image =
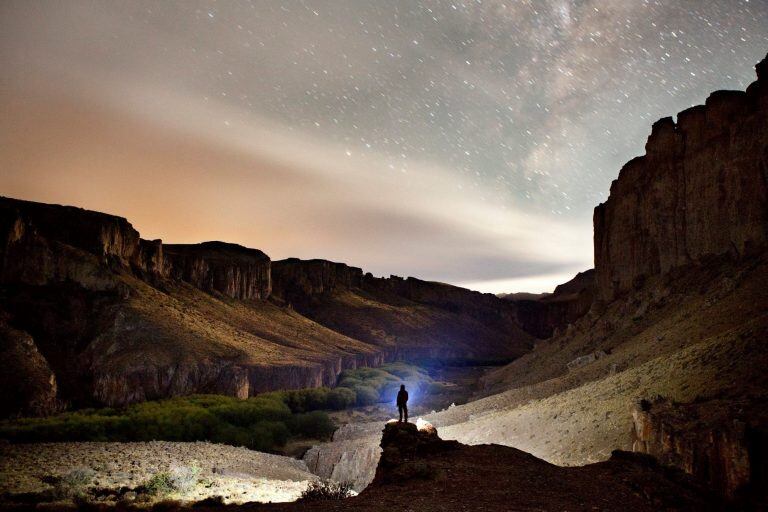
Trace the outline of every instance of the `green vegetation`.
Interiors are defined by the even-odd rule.
[[[378,368],[360,368],[342,372],[337,387],[268,392],[244,400],[220,395],[195,395],[135,404],[122,408],[84,409],[45,418],[22,418],[0,422],[0,438],[15,442],[104,441],[204,441],[241,446],[262,451],[277,452],[290,440],[305,439],[328,439],[336,427],[326,411],[340,411],[356,405],[367,405],[383,402],[394,402],[400,384],[405,383],[412,397],[431,394],[436,396],[445,391],[447,385],[433,380],[423,369],[403,363],[391,363]]]
[[[164,496],[169,494],[175,490],[170,473],[166,472],[159,472],[152,476],[145,485],[146,493],[152,496]]]
[[[0,422],[0,437],[15,442],[80,441],[143,441],[156,440],[179,441],[208,441],[247,447],[262,451],[276,451],[292,438],[328,438],[335,428],[327,413],[312,408],[330,408],[329,404],[345,404],[344,399],[349,399],[348,391],[337,393],[327,389],[267,393],[245,400],[219,395],[197,395],[135,404],[122,409],[89,409],[64,413],[46,418],[25,418]]]
[[[340,374],[337,389],[347,389],[355,393],[356,405],[368,405],[381,402],[394,402],[398,391],[401,384],[405,384],[411,394],[422,393],[429,390],[430,386],[437,383],[421,368],[401,362],[397,362],[384,365],[378,368],[359,368],[352,370],[346,370]]]

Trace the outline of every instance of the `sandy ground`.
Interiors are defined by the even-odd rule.
[[[203,442],[187,443],[158,441],[145,443],[53,443],[0,445],[0,494],[34,493],[50,489],[51,485],[45,482],[50,477],[62,477],[75,470],[83,470],[93,476],[84,488],[117,489],[124,487],[135,489],[160,472],[173,472],[185,468],[194,468],[197,482],[186,492],[169,494],[162,498],[195,501],[220,495],[226,502],[283,502],[297,499],[310,482],[318,478],[309,473],[304,462],[295,459],[253,451],[244,448]]]

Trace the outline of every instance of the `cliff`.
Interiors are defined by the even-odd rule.
[[[193,393],[222,393],[244,398],[268,390],[334,385],[341,370],[374,365],[397,359],[512,359],[530,347],[530,337],[519,328],[510,306],[495,298],[449,286],[410,279],[392,282],[364,276],[361,269],[321,260],[272,262],[264,252],[221,242],[179,245],[143,240],[126,219],[76,208],[0,198],[0,312],[20,339],[28,340],[30,358],[41,362],[29,367],[29,378],[37,382],[38,369],[48,367],[54,377],[54,398],[75,406],[114,405]],[[32,406],[33,397],[15,411],[44,414],[53,408]]]
[[[210,293],[220,293],[229,297],[243,300],[268,298],[271,292],[271,281],[270,260],[268,256],[259,250],[246,248],[239,245],[220,242],[206,242],[198,244],[178,245],[162,245],[164,257],[163,275],[187,282],[200,289]]]
[[[764,250],[768,239],[768,89],[768,58],[756,66],[758,79],[745,91],[719,91],[712,94],[703,106],[693,107],[678,114],[676,122],[666,117],[654,124],[646,145],[646,154],[627,162],[612,185],[608,200],[596,208],[594,214],[594,240],[596,276],[599,298],[609,300],[637,288],[649,276],[668,273],[676,268],[698,264],[712,256],[727,254],[737,258]]]
[[[360,287],[363,275],[362,269],[346,265],[346,264],[317,259],[311,260],[302,260],[295,258],[291,258],[274,262],[272,268],[275,295],[289,302],[296,301],[305,301],[317,296],[339,290],[348,290]]]
[[[445,284],[395,276],[380,279],[363,273],[361,269],[330,261],[289,259],[273,263],[273,279],[274,295],[290,304],[299,313],[328,328],[377,347],[390,358],[413,360],[429,360],[462,364],[472,362],[496,363],[509,361],[531,349],[533,337],[519,326],[514,305],[489,294],[484,294]]]
[[[578,274],[571,280],[556,287],[553,293],[533,298],[524,297],[519,299],[517,294],[505,296],[504,300],[513,302],[517,309],[517,317],[523,329],[539,338],[545,339],[550,337],[554,334],[565,329],[588,312],[594,300],[596,288],[594,270],[591,269]]]
[[[682,468],[688,473],[696,477],[733,503],[765,503],[768,498],[768,477],[764,470],[768,449],[768,409],[765,395],[733,400],[712,400],[689,404],[676,404],[659,397],[653,400],[639,400],[632,409],[633,423],[634,451],[651,454],[664,463]]]
[[[0,395],[0,417],[15,415],[37,416],[51,414],[58,411],[61,406],[57,398],[57,382],[54,374],[45,358],[41,355],[33,340],[29,335],[9,327],[0,318],[0,357],[5,367],[0,377],[0,390],[14,390]]]

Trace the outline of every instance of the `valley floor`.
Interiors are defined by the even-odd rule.
[[[92,442],[70,443],[6,444],[0,446],[0,493],[6,501],[24,502],[51,501],[71,502],[71,497],[88,492],[100,496],[92,500],[98,503],[139,503],[153,499],[134,490],[145,486],[157,475],[166,474],[175,479],[199,482],[185,487],[189,482],[181,482],[183,489],[162,498],[195,502],[213,496],[221,496],[225,502],[238,503],[257,501],[262,502],[279,502],[296,500],[309,483],[317,479],[300,460],[224,445],[201,442],[192,443],[155,441],[151,442],[120,443]]]

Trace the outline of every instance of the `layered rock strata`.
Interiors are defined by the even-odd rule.
[[[758,79],[745,91],[718,91],[709,96],[705,104],[679,112],[676,123],[672,118],[664,118],[654,124],[646,145],[646,154],[630,161],[621,169],[618,179],[613,182],[608,200],[596,208],[594,214],[594,243],[597,286],[599,299],[608,300],[641,286],[644,279],[651,275],[665,274],[678,267],[698,264],[710,256],[726,254],[738,257],[765,250],[768,238],[768,99],[768,58],[756,66]]]
[[[246,397],[262,391],[334,385],[340,371],[402,359],[461,359],[469,355],[508,360],[530,347],[528,336],[518,328],[512,306],[491,296],[409,278],[376,279],[357,268],[321,260],[272,262],[264,252],[221,242],[179,245],[143,240],[126,219],[76,208],[0,198],[0,310],[11,328],[30,338],[56,378],[58,398],[75,406],[120,405],[151,399],[203,392]],[[50,407],[29,407],[17,410],[44,414]]]

